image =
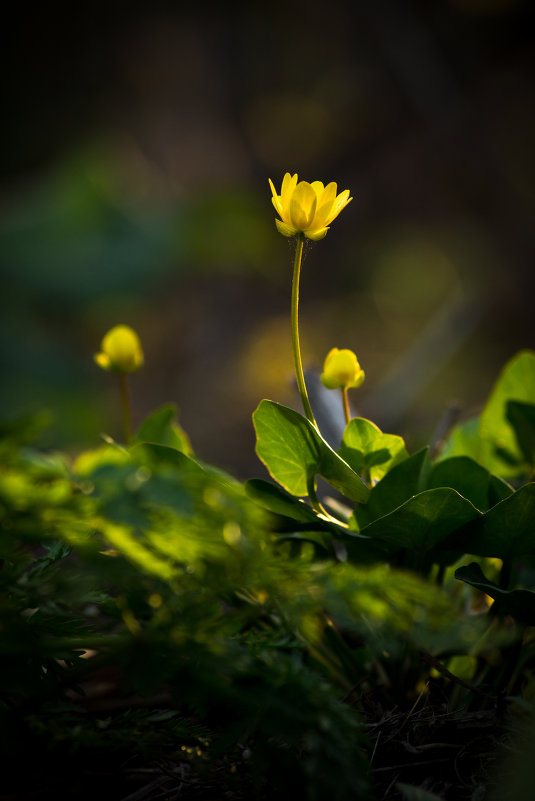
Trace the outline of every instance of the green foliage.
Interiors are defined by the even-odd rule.
[[[508,362],[501,373],[481,414],[456,428],[453,432],[440,458],[449,458],[455,455],[469,456],[493,473],[507,480],[523,479],[533,471],[533,412],[526,410],[535,397],[535,353],[527,350],[519,353]]]
[[[517,589],[509,591],[499,587],[493,582],[486,578],[479,564],[474,562],[468,565],[458,568],[455,573],[455,577],[484,592],[496,601],[495,605],[502,613],[509,614],[521,623],[531,626],[535,625],[535,592],[531,590]]]
[[[175,404],[166,404],[151,414],[145,420],[140,426],[134,437],[133,442],[137,444],[145,442],[150,442],[168,446],[190,455],[192,452],[191,444],[186,433],[175,421],[176,414],[177,410]]]
[[[360,476],[353,471],[347,463],[334,452],[311,423],[295,411],[271,401],[263,400],[253,415],[253,419],[257,436],[257,453],[272,475],[292,494],[299,496],[309,495],[316,476],[321,476],[334,487],[356,502],[364,501],[369,493]]]
[[[408,457],[403,439],[398,436],[385,434],[372,422],[362,418],[354,418],[348,424],[343,435],[341,447],[338,453],[359,474],[363,473],[368,476],[373,484],[383,478],[390,469]]]
[[[170,405],[156,410],[141,426],[128,449],[111,441],[71,458],[31,447],[38,427],[34,420],[20,420],[4,426],[0,449],[0,721],[8,764],[14,764],[28,747],[52,765],[98,760],[152,759],[164,750],[199,776],[250,798],[374,799],[363,722],[368,696],[383,709],[410,709],[432,681],[440,686],[441,697],[472,709],[481,699],[513,697],[530,704],[527,678],[535,674],[532,627],[535,623],[534,543],[535,483],[524,483],[533,449],[531,407],[519,385],[519,363],[531,382],[531,355],[525,353],[504,372],[485,409],[485,447],[460,454],[457,430],[433,464],[427,448],[410,455],[401,437],[382,433],[372,422],[358,418],[348,424],[337,454],[310,423],[294,410],[264,400],[254,414],[258,454],[279,484],[255,478],[244,484],[196,459]],[[406,799],[434,797],[420,787],[400,782],[397,790]],[[316,477],[323,477],[343,498],[317,498]],[[113,702],[97,688],[111,684]],[[506,448],[496,451],[498,427]],[[518,461],[503,461],[505,450]]]

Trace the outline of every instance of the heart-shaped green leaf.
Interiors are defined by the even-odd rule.
[[[367,504],[357,507],[353,514],[351,523],[355,529],[362,529],[377,519],[383,517],[402,505],[413,496],[427,488],[427,475],[431,467],[427,449],[423,449],[392,468],[388,474],[371,490]]]
[[[416,554],[429,551],[439,545],[447,547],[446,541],[451,534],[470,521],[479,517],[480,513],[472,504],[453,489],[439,488],[425,491],[412,497],[401,506],[388,514],[379,518],[361,530],[361,534],[388,544],[391,550],[398,551],[404,548]]]
[[[310,422],[300,414],[293,410],[269,400],[262,400],[253,415],[253,420],[257,437],[256,452],[274,479],[293,495],[302,497],[307,496],[317,474],[347,497],[356,502],[365,502],[370,492],[360,477],[328,444]]]
[[[504,367],[480,416],[473,419],[454,429],[439,458],[442,459],[461,455],[470,456],[494,474],[507,479],[520,475],[524,470],[525,456],[517,440],[517,436],[508,413],[508,405],[512,401],[528,404],[532,403],[535,396],[535,352],[526,350],[515,355]]]
[[[359,474],[366,472],[373,483],[382,479],[391,468],[409,457],[403,439],[398,436],[384,433],[372,422],[363,418],[353,418],[347,426],[343,435],[341,447],[337,453]]]
[[[430,472],[427,482],[427,488],[449,487],[454,489],[476,506],[481,511],[486,511],[513,493],[513,489],[504,481],[493,475],[471,458],[464,456],[459,456],[441,461],[434,465]]]

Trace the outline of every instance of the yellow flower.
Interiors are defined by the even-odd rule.
[[[331,223],[352,199],[349,190],[345,190],[337,195],[337,184],[332,182],[325,186],[319,180],[309,183],[305,181],[298,182],[298,175],[286,173],[282,183],[281,194],[277,195],[273,182],[269,179],[270,186],[273,194],[272,201],[275,208],[282,220],[276,220],[277,228],[282,235],[290,237],[300,232],[304,233],[307,238],[314,240],[320,240],[325,236]]]
[[[94,359],[97,364],[104,369],[120,373],[136,372],[142,365],[144,360],[141,344],[137,334],[130,326],[118,325],[111,329],[104,337],[101,344],[101,352],[95,354]]]
[[[365,373],[361,368],[354,352],[347,349],[332,348],[327,355],[324,364],[324,370],[321,376],[321,380],[324,386],[329,389],[346,388],[352,388],[360,386],[363,382],[365,377]]]

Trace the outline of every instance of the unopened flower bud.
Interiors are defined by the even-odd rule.
[[[321,375],[321,380],[324,386],[329,389],[348,388],[352,388],[360,386],[363,382],[365,377],[365,373],[361,368],[354,352],[347,349],[343,349],[333,348],[327,355],[324,364],[323,372]]]
[[[144,358],[140,340],[136,332],[127,325],[118,325],[111,329],[104,337],[101,343],[101,351],[94,356],[95,362],[103,369],[119,373],[128,373],[137,371],[143,364]]]

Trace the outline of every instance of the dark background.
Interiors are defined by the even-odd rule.
[[[276,231],[267,178],[279,185],[285,171],[298,172],[300,179],[335,181],[355,197],[322,242],[309,246],[303,268],[301,299],[302,345],[312,387],[327,351],[333,346],[354,348],[368,378],[352,395],[353,408],[416,447],[429,437],[452,402],[460,402],[466,415],[478,410],[503,363],[520,348],[533,346],[533,215],[535,195],[532,4],[520,0],[336,1],[327,3],[116,3],[17,5],[3,24],[4,87],[1,162],[2,175],[1,414],[10,416],[44,406],[54,417],[43,443],[73,449],[95,443],[101,431],[121,436],[114,377],[100,371],[91,360],[105,332],[118,322],[133,325],[143,341],[147,364],[132,380],[136,421],[162,402],[175,401],[198,455],[243,477],[258,473],[250,414],[263,396],[298,407],[293,387],[289,316],[292,249]]]

